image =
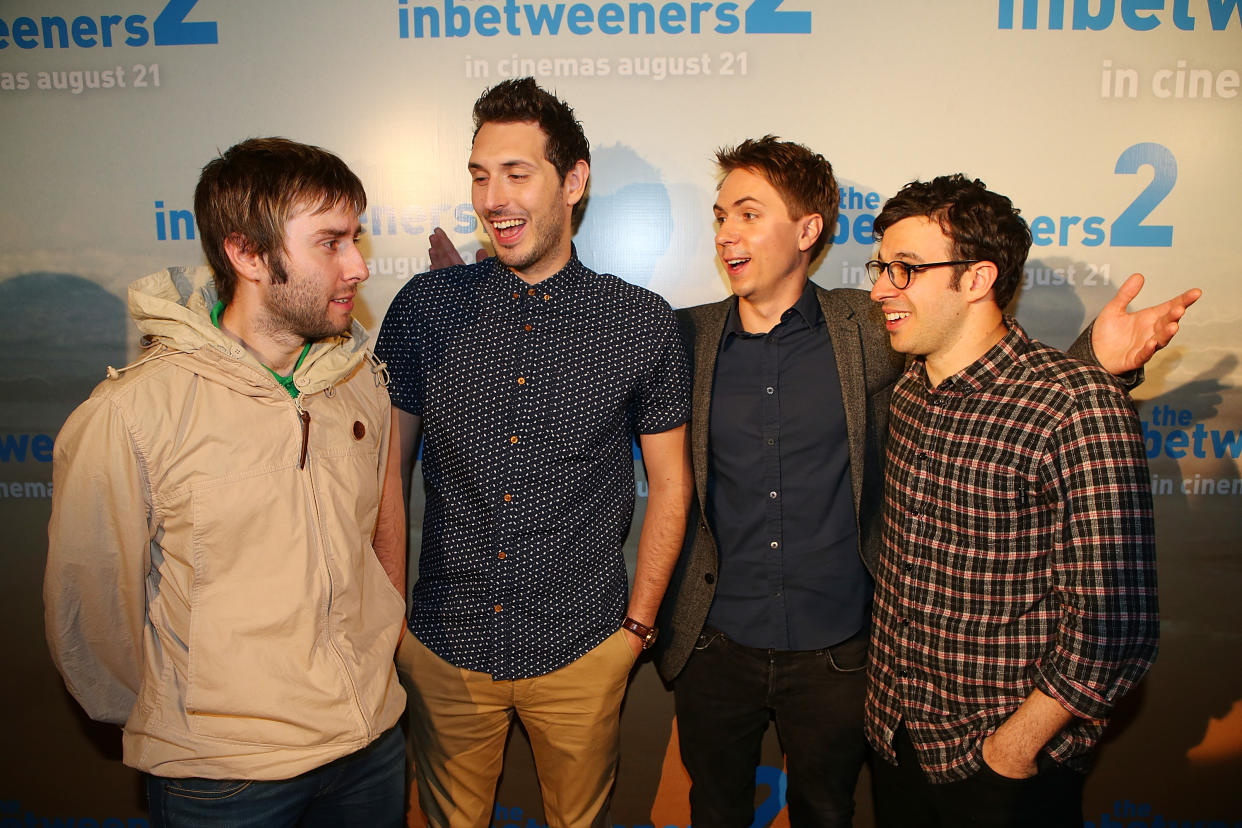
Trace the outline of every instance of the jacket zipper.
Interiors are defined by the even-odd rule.
[[[325,639],[338,661],[352,694],[355,707],[363,723],[368,737],[373,736],[373,727],[367,716],[360,699],[354,678],[331,633],[333,626],[331,614],[335,595],[335,585],[328,559],[327,541],[322,531],[317,492],[313,472],[307,477],[311,493],[311,505],[315,520],[316,530],[319,534],[319,545],[323,559],[324,572],[328,582],[328,600],[325,609],[325,623],[330,631]],[[293,399],[301,426],[302,439],[299,465],[299,469],[305,469],[308,452],[309,430],[311,416],[302,406],[301,395]]]
[[[299,469],[305,469],[308,449],[309,431],[311,418],[309,412],[302,409],[299,402],[297,406],[301,427],[302,438],[299,465]]]

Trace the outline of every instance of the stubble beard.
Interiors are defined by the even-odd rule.
[[[494,236],[492,240],[497,256],[503,264],[515,271],[524,272],[532,269],[555,252],[564,228],[564,222],[551,220],[541,225],[528,218],[527,227],[532,233],[531,246],[529,251],[523,255],[516,251],[507,249],[497,242]]]
[[[329,300],[318,294],[314,287],[307,282],[291,277],[282,255],[276,254],[270,265],[272,283],[264,299],[264,305],[272,333],[289,332],[309,342],[340,335],[351,326],[352,315],[346,317],[343,323],[333,323],[328,315],[326,304]]]

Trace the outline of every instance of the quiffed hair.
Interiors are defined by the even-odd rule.
[[[531,77],[501,81],[488,89],[474,103],[473,114],[475,137],[484,124],[534,122],[546,134],[545,157],[555,168],[562,181],[579,159],[590,163],[589,143],[572,109],[566,103],[539,87]]]
[[[1021,281],[1024,266],[1032,241],[1028,226],[1008,197],[987,190],[983,181],[957,173],[937,177],[928,182],[912,181],[887,201],[874,223],[875,239],[880,240],[889,227],[906,218],[923,217],[938,222],[942,231],[952,242],[952,259],[993,261],[999,272],[992,291],[998,306],[1003,310],[1013,298]],[[966,266],[957,266],[952,285],[956,290]]]
[[[839,206],[839,190],[830,164],[825,157],[798,143],[781,140],[775,136],[767,135],[759,139],[748,139],[734,147],[723,147],[716,152],[716,161],[722,177],[739,168],[761,175],[781,195],[791,219],[797,219],[810,214],[819,214],[823,220],[823,229],[810,251],[812,261],[824,249],[836,231]]]
[[[284,227],[288,220],[301,211],[324,212],[345,203],[358,215],[365,210],[367,201],[362,182],[339,157],[321,148],[277,137],[248,139],[230,148],[203,168],[194,196],[195,215],[205,256],[213,271],[220,301],[231,303],[238,278],[225,250],[225,240],[236,235],[248,251],[269,257],[279,257],[284,249]],[[273,268],[273,278],[281,282],[281,267]]]

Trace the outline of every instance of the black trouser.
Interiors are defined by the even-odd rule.
[[[1045,753],[1040,754],[1037,775],[1026,779],[1014,779],[1002,776],[985,765],[981,771],[964,780],[932,785],[921,769],[907,731],[903,723],[896,732],[894,743],[899,765],[895,767],[876,755],[872,764],[877,828],[957,828],[962,825],[983,828],[1082,828],[1082,800],[1084,775],[1057,763]]]
[[[695,651],[674,684],[681,757],[691,779],[691,821],[696,828],[748,828],[753,821],[756,778],[763,736],[770,720],[774,720],[786,760],[788,815],[793,828],[808,826],[851,826],[854,804],[854,792],[866,751],[863,727],[868,629],[831,648],[811,651],[783,651],[742,647],[709,627],[699,638]]]

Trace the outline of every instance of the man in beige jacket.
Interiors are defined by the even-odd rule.
[[[393,825],[401,822],[404,780],[402,739],[395,726],[405,704],[392,662],[404,614],[404,520],[384,370],[365,347],[366,333],[351,317],[356,290],[369,274],[357,244],[366,197],[359,179],[332,153],[282,139],[249,139],[204,167],[194,202],[209,268],[171,268],[132,283],[128,303],[148,349],[137,362],[110,375],[71,416],[57,438],[54,460],[54,496],[45,587],[46,627],[52,655],[70,690],[91,717],[124,726],[124,762],[146,773],[153,825]]]

